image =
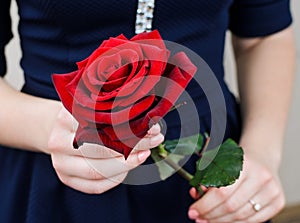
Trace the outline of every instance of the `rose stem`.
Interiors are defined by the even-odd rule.
[[[179,108],[182,106],[187,104],[187,102],[185,101],[182,102],[172,107],[169,111],[170,112]]]
[[[190,181],[192,180],[194,176],[185,170],[183,168],[173,161],[168,157],[168,153],[165,149],[164,145],[162,144],[161,143],[158,147],[158,153],[161,158],[164,158],[164,161],[171,167],[175,170],[176,170],[178,174],[188,181]],[[202,189],[200,185],[198,186],[200,187],[195,187],[198,193],[200,199],[204,194],[205,193]]]
[[[205,136],[206,138],[205,145],[204,145],[202,150],[201,153],[202,155],[205,151],[206,152],[207,149],[210,141],[210,138],[207,134],[206,132]]]
[[[168,153],[165,149],[163,144],[160,144],[158,147],[159,152],[159,156],[165,159],[163,160],[170,166],[177,171],[177,173],[183,177],[185,179],[189,181],[193,179],[194,176],[185,170],[179,165],[173,161],[168,157]]]

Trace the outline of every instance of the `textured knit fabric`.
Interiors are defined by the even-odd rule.
[[[161,223],[176,222],[180,223],[191,222],[187,216],[188,207],[193,202],[188,194],[189,184],[176,175],[163,182],[146,185],[135,186],[122,184],[100,195],[88,195],[71,189],[60,182],[52,166],[50,157],[44,154],[28,152],[10,148],[0,147],[0,222],[11,223],[36,223],[59,222],[81,223],[90,222],[113,223]],[[20,20],[19,31],[23,55],[21,63],[25,77],[25,84],[22,91],[35,96],[58,100],[51,79],[51,73],[63,73],[73,71],[76,67],[75,63],[85,58],[105,39],[122,33],[129,38],[134,35],[135,20],[137,5],[137,0],[18,0]],[[157,0],[155,8],[153,28],[159,30],[163,38],[183,45],[194,51],[206,61],[221,86],[226,102],[227,124],[224,138],[231,137],[238,140],[240,129],[239,112],[234,97],[229,91],[223,79],[223,57],[225,33],[228,28],[236,35],[244,37],[253,37],[269,35],[285,28],[291,24],[291,17],[288,0],[196,0],[184,1],[180,0],[164,1]],[[194,101],[199,113],[201,132],[209,132],[211,125],[211,112],[218,112],[218,107],[210,108],[202,88],[193,81],[187,89]],[[9,13],[10,0],[1,0],[0,7],[0,75],[5,76],[6,66],[4,52],[5,46],[12,37]],[[179,136],[180,128],[190,129],[194,120],[186,116],[186,125],[181,127],[175,112],[165,119],[168,125],[166,138],[175,138]],[[193,159],[185,165],[192,171],[194,167]],[[200,70],[196,75],[202,75]],[[134,172],[128,176],[134,177]]]

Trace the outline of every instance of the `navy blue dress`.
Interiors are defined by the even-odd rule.
[[[122,184],[100,195],[89,195],[73,190],[60,182],[52,166],[50,157],[44,154],[0,147],[0,223],[28,223],[67,222],[78,223],[89,222],[114,223],[118,222],[131,223],[157,223],[176,222],[180,223],[191,222],[187,216],[188,207],[193,202],[188,194],[189,184],[176,175],[162,182],[138,186]],[[65,73],[75,70],[75,63],[87,57],[104,39],[124,33],[129,39],[134,33],[137,0],[17,0],[20,18],[19,30],[23,54],[21,63],[25,77],[25,84],[22,89],[23,92],[40,97],[59,100],[50,78],[52,73]],[[238,139],[240,131],[239,111],[234,98],[224,82],[223,63],[224,40],[226,30],[230,29],[234,34],[244,37],[264,36],[281,30],[291,25],[291,17],[288,0],[196,0],[184,1],[180,0],[162,1],[158,0],[155,7],[153,28],[158,29],[164,39],[176,42],[189,48],[202,57],[210,67],[221,87],[226,103],[226,121],[225,138],[230,137]],[[218,112],[218,107],[210,108],[203,89],[192,82],[187,89],[194,101],[198,110],[202,132],[209,132],[211,125],[211,112]],[[1,0],[0,7],[0,73],[3,77],[6,72],[4,48],[12,37],[9,12],[10,0]],[[169,115],[166,119],[168,126],[166,138],[177,138],[180,127],[176,115]],[[186,163],[188,169],[193,169],[193,161]],[[189,125],[194,121],[186,119]]]

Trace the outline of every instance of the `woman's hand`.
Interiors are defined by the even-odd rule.
[[[242,121],[242,128],[240,143],[245,152],[245,156],[244,167],[239,180],[231,186],[218,189],[208,189],[206,194],[192,205],[189,210],[189,215],[191,219],[197,219],[197,222],[207,222],[214,223],[221,222],[240,223],[250,222],[252,223],[263,222],[272,217],[281,210],[285,202],[283,191],[278,175],[278,170],[281,158],[281,151],[291,95],[295,66],[295,44],[292,27],[289,27],[281,31],[267,36],[255,38],[245,38],[232,35],[233,47],[236,61]],[[192,189],[191,192],[192,197],[197,198],[196,191]],[[261,206],[261,210],[255,210],[254,205],[255,203]]]
[[[274,171],[269,168],[267,164],[261,162],[253,157],[246,156],[245,158],[243,170],[239,179],[236,183],[228,187],[208,189],[206,193],[203,197],[192,204],[189,210],[189,217],[197,222],[202,223],[208,222],[211,223],[222,223],[226,222],[231,223],[246,223],[244,222],[255,223],[266,221],[275,215],[284,207],[285,201],[283,190],[278,175],[277,170]],[[191,188],[190,193],[195,200],[197,198],[197,194],[195,190]],[[255,210],[254,207],[255,203],[259,205],[261,206],[261,210]]]
[[[94,194],[100,194],[116,186],[122,182],[127,175],[128,171],[143,163],[150,154],[150,148],[153,148],[159,145],[164,139],[163,135],[161,134],[159,125],[155,125],[149,130],[148,135],[141,140],[134,149],[126,160],[125,160],[123,155],[103,146],[92,144],[85,144],[78,149],[73,149],[72,142],[74,138],[77,124],[72,116],[63,108],[60,112],[49,139],[48,148],[47,152],[51,155],[53,165],[59,178],[63,183],[72,188],[85,193]]]

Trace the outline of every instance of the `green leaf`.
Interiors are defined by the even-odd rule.
[[[180,166],[179,162],[183,160],[188,156],[192,155],[193,153],[198,152],[202,149],[203,140],[203,136],[200,134],[196,134],[198,135],[195,135],[179,139],[171,140],[167,140],[165,141],[163,146],[159,148],[159,147],[151,150],[151,154],[152,158],[155,162],[158,168],[159,173],[162,180],[166,179],[178,170],[176,170],[164,161],[164,156],[168,156],[168,160],[172,161],[179,166]]]
[[[195,135],[179,139],[171,140],[166,140],[164,144],[165,144],[165,148],[169,153],[181,155],[187,156],[185,155],[191,155],[196,152],[196,153],[200,151],[202,149],[203,141],[203,136],[200,134],[196,134],[198,135]]]
[[[164,180],[166,179],[176,172],[176,170],[174,169],[166,163],[165,164],[164,158],[162,158],[159,154],[159,149],[157,148],[155,148],[151,150],[151,156],[158,168],[158,169],[160,176],[161,179]],[[179,164],[180,161],[186,157],[182,155],[172,154],[168,154],[168,159],[170,159],[177,164]]]
[[[203,154],[200,160],[197,161],[196,166],[196,172],[194,178],[189,183],[197,189],[201,184],[207,187],[218,187],[227,186],[233,184],[239,177],[241,169],[242,171],[243,159],[243,152],[242,148],[237,145],[232,139],[228,139],[219,147],[208,151]]]

